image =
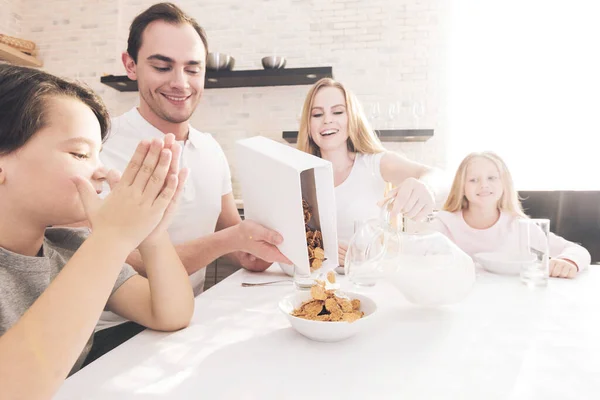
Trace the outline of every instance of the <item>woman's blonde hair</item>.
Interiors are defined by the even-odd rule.
[[[489,152],[475,152],[466,156],[459,166],[457,171],[448,197],[443,207],[444,211],[454,212],[468,208],[468,201],[465,195],[465,188],[466,172],[469,165],[475,158],[483,158],[492,162],[498,169],[503,188],[503,193],[501,197],[498,201],[498,209],[502,211],[506,211],[514,215],[527,218],[524,212],[517,192],[514,187],[513,179],[505,163],[496,153]]]
[[[321,88],[328,87],[334,87],[339,89],[343,92],[345,99],[348,118],[348,136],[347,145],[350,152],[356,152],[366,154],[373,154],[385,151],[383,146],[368,122],[365,116],[362,108],[355,95],[340,83],[330,78],[323,78],[314,84],[309,91],[306,97],[303,108],[298,136],[297,149],[321,157],[320,149],[312,139],[310,129],[311,110],[313,106],[315,96]]]

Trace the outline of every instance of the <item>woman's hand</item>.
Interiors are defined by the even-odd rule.
[[[432,214],[435,204],[435,200],[434,195],[427,185],[419,180],[414,178],[407,178],[396,188],[390,192],[386,198],[379,202],[380,207],[389,199],[394,198],[391,214],[394,216],[400,213],[407,217],[416,221],[423,221],[428,215]]]

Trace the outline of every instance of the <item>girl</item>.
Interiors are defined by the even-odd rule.
[[[518,220],[522,218],[528,218],[523,211],[509,171],[500,157],[491,152],[471,153],[463,160],[458,169],[447,201],[433,222],[433,226],[452,240],[470,256],[480,252],[508,251],[517,244],[515,242]],[[584,248],[551,233],[549,238],[550,252],[550,277],[573,278],[577,272],[587,267],[591,261],[590,253]]]
[[[171,135],[166,141],[141,142],[122,178],[105,173],[99,161],[99,151],[108,129],[108,114],[100,99],[90,90],[37,70],[0,64],[0,386],[6,398],[50,398],[68,374],[81,366],[91,346],[91,338],[100,314],[105,307],[129,319],[156,330],[178,330],[188,325],[193,312],[193,296],[187,275],[165,233],[187,172],[179,172],[177,162],[180,149]],[[134,248],[139,249],[148,267],[148,279],[141,277],[123,262]],[[47,228],[54,225],[65,225],[88,218],[93,231],[68,228]],[[97,194],[106,178],[114,189],[103,202]]]
[[[370,127],[355,96],[340,83],[326,77],[319,81],[309,90],[303,108],[299,131],[297,148],[332,162],[337,208],[338,238],[340,242],[339,253],[339,264],[343,266],[347,244],[354,232],[354,221],[379,217],[380,209],[377,203],[383,198],[387,182],[399,187],[388,193],[395,198],[392,214],[404,213],[407,217],[417,220],[422,220],[433,211],[435,202],[434,193],[434,181],[439,179],[439,173],[432,173],[434,169],[410,160],[396,153],[386,151],[374,132]]]

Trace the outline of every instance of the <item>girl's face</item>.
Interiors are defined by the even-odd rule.
[[[465,183],[465,194],[470,206],[476,206],[484,208],[493,207],[497,207],[499,201],[503,193],[503,187],[499,170],[493,162],[485,158],[477,157],[469,163],[466,170]]]
[[[9,155],[0,157],[0,165],[4,170],[4,181],[0,186],[0,201],[5,210],[9,210],[16,219],[43,226],[67,224],[85,220],[86,216],[77,191],[70,178],[80,176],[89,180],[99,194],[106,176],[99,159],[101,144],[101,134],[99,122],[89,107],[76,99],[67,97],[57,97],[46,100],[46,126],[35,134],[24,146]]]
[[[329,151],[336,150],[342,147],[346,149],[348,137],[348,115],[344,93],[339,88],[333,87],[324,87],[318,90],[315,96],[310,114],[310,136],[317,146],[323,151]]]

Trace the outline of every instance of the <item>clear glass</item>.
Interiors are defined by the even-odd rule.
[[[309,273],[307,274],[295,265],[294,266],[293,281],[296,289],[301,290],[309,290],[315,283],[320,273],[320,269],[318,270],[319,272]]]
[[[315,270],[307,274],[300,268],[294,265],[288,267],[293,267],[293,281],[296,289],[301,290],[310,290],[317,280],[324,281],[327,279],[327,272],[334,269],[335,267],[326,261],[321,268]]]
[[[550,221],[547,219],[521,219],[518,224],[519,234],[519,244],[518,251],[524,260],[531,260],[522,264],[521,271],[521,281],[529,287],[533,288],[547,286],[549,278],[549,235]]]
[[[424,103],[420,100],[414,100],[412,104],[412,110],[414,122],[414,128],[419,130],[420,126],[420,122],[425,115],[425,108]]]
[[[374,219],[366,221],[355,221],[355,232],[349,242],[346,254],[344,266],[345,274],[355,286],[364,287],[374,286],[379,278],[382,277],[381,262],[385,253],[385,248],[387,239],[380,227],[379,220]]]
[[[401,103],[397,101],[389,104],[388,108],[389,128],[389,129],[393,129],[397,128],[398,118],[399,120],[401,109]]]
[[[379,128],[378,124],[381,117],[381,108],[379,102],[376,102],[371,105],[369,112],[369,116],[371,124],[372,125],[374,129],[379,129]]]

